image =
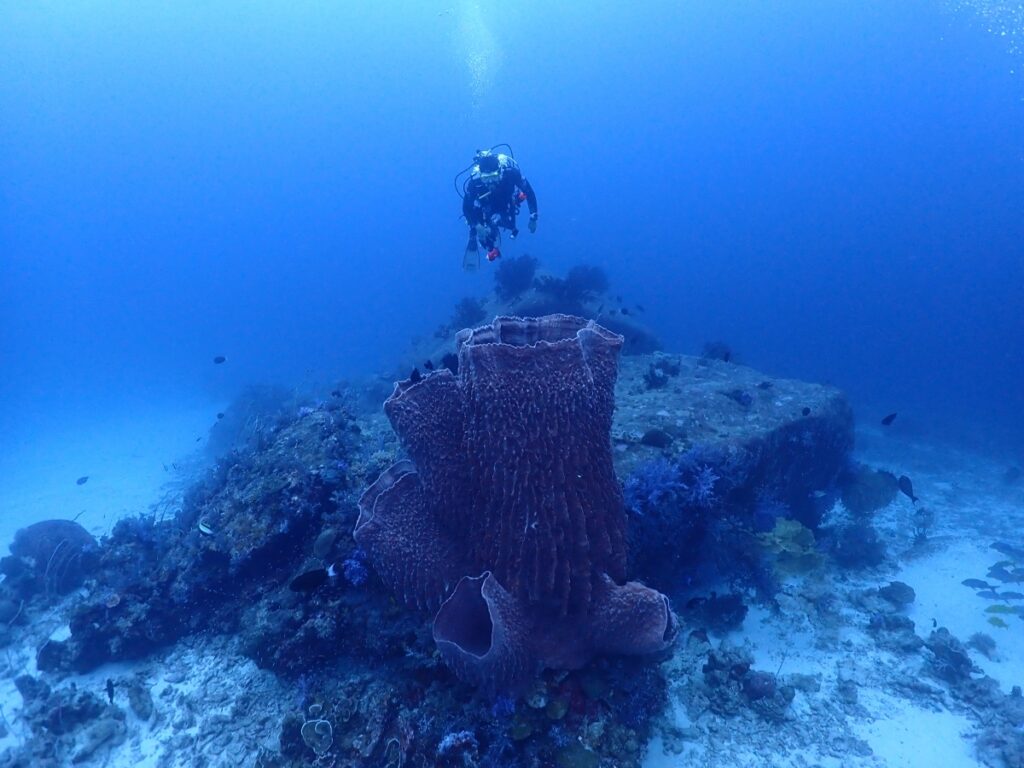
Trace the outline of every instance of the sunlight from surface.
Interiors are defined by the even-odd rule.
[[[463,54],[470,81],[470,88],[474,112],[483,108],[491,90],[497,72],[501,65],[502,53],[496,37],[491,28],[491,23],[486,17],[479,0],[464,0],[459,9],[459,19],[456,34],[456,46]]]

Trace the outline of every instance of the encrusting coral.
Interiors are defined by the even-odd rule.
[[[534,318],[499,317],[490,325],[458,334],[458,375],[443,368],[415,381],[401,381],[385,404],[386,413],[410,458],[392,465],[363,495],[354,535],[385,583],[410,606],[438,608],[432,632],[442,656],[462,679],[488,687],[514,687],[542,668],[574,669],[602,653],[640,654],[661,651],[673,641],[677,626],[666,597],[626,578],[626,521],[622,493],[613,471],[610,432],[621,337],[592,322],[565,314]]]

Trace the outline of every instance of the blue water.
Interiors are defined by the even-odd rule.
[[[1024,61],[1015,46],[1024,34],[994,3],[907,2],[572,2],[443,0],[417,3],[5,3],[0,36],[0,426],[25,427],[55,413],[100,412],[117,404],[227,397],[249,381],[295,382],[369,372],[391,364],[416,334],[430,334],[460,297],[489,290],[489,271],[469,276],[460,270],[465,234],[451,180],[477,147],[508,140],[540,197],[540,230],[508,252],[530,251],[555,271],[583,261],[605,267],[618,291],[641,303],[668,349],[697,352],[707,339],[726,339],[742,361],[775,374],[829,382],[846,389],[864,420],[898,410],[905,429],[1019,452],[1024,433],[1024,100]],[[226,354],[230,365],[211,366],[215,354]]]

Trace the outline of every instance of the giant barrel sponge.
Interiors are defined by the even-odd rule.
[[[614,474],[610,438],[618,357],[624,339],[591,321],[561,314],[535,318],[498,317],[492,324],[458,333],[458,374],[443,369],[418,379],[399,382],[383,407],[409,458],[390,467],[363,495],[354,535],[386,585],[409,605],[437,610],[432,631],[442,657],[462,680],[490,688],[515,688],[543,668],[574,669],[601,653],[642,654],[663,650],[673,642],[677,626],[666,596],[639,583],[626,581],[626,519],[620,486]]]

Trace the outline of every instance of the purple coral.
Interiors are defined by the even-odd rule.
[[[626,551],[624,499],[613,470],[609,438],[621,337],[590,321],[559,314],[540,318],[497,318],[491,325],[458,333],[458,375],[444,368],[416,381],[399,382],[384,409],[410,458],[388,469],[362,497],[355,537],[384,581],[410,605],[439,607],[433,633],[443,658],[462,678],[482,685],[499,687],[523,681],[540,667],[576,668],[598,653],[647,653],[665,648],[675,636],[675,623],[666,597],[637,583],[624,584]]]

